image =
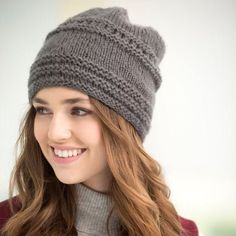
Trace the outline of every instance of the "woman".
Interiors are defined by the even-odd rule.
[[[155,101],[155,93],[162,84],[158,66],[165,52],[165,44],[158,32],[152,28],[132,24],[129,20],[126,9],[118,7],[94,8],[70,18],[49,33],[31,68],[28,84],[29,109],[22,124],[22,129],[18,142],[21,146],[21,152],[12,175],[9,201],[5,201],[0,204],[0,212],[1,235],[25,235],[29,236],[46,235],[52,236],[69,235],[105,235],[156,236],[199,235],[195,223],[179,216],[169,198],[169,190],[163,179],[160,165],[145,152],[142,144],[149,130]],[[19,194],[13,198],[13,186],[17,186]]]

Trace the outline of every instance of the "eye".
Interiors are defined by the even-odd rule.
[[[44,107],[35,107],[36,114],[37,113],[42,115],[47,114],[48,114],[48,109]]]
[[[72,109],[72,115],[83,116],[84,116],[91,113],[91,111],[83,108],[76,107]]]

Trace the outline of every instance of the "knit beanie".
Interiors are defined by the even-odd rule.
[[[35,94],[40,90],[47,87],[56,87],[60,86],[77,89],[98,100],[112,109],[133,125],[143,141],[149,131],[155,102],[155,93],[161,85],[161,78],[159,70],[159,64],[163,57],[165,52],[165,45],[163,40],[157,31],[151,27],[132,24],[129,19],[127,10],[121,7],[110,7],[108,8],[93,8],[69,18],[48,34],[30,69],[30,73],[28,83],[28,95],[30,104]]]

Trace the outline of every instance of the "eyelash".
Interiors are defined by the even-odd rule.
[[[73,109],[72,107],[72,113],[76,113],[72,115],[83,116],[84,116],[91,113],[92,112],[88,110],[83,108],[78,107],[74,107]],[[34,107],[37,114],[42,115],[47,115],[50,113],[43,113],[43,110],[48,110],[47,108],[43,107]],[[83,115],[79,115],[78,112],[79,111],[83,111],[84,113]]]

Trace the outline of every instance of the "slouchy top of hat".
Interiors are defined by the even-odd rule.
[[[100,101],[115,111],[132,124],[142,139],[143,140],[149,130],[155,101],[155,93],[161,85],[161,77],[159,71],[159,64],[164,55],[165,49],[165,44],[158,32],[151,27],[136,25],[131,23],[126,9],[119,7],[111,7],[109,8],[94,8],[73,16],[61,24],[55,29],[48,33],[43,45],[30,69],[30,74],[28,82],[28,94],[30,103],[36,93],[40,90],[47,87],[56,87],[60,86],[77,89]]]

